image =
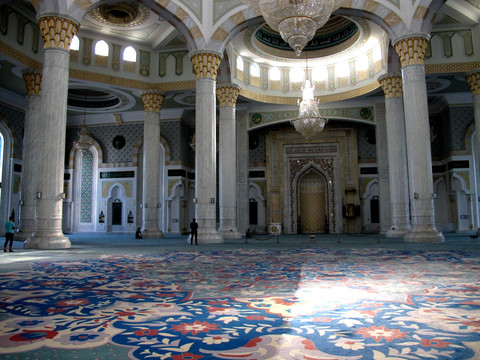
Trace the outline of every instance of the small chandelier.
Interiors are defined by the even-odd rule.
[[[340,7],[344,0],[242,0],[244,4],[255,10],[258,14],[262,15],[267,24],[274,30],[279,32],[281,36],[293,49],[298,57],[302,50],[315,34],[316,30],[322,27],[328,20],[332,12]]]
[[[305,84],[302,90],[303,92],[302,100],[299,104],[298,118],[291,120],[291,124],[295,127],[295,130],[303,135],[308,140],[316,134],[321,132],[327,122],[327,119],[321,117],[320,114],[317,101],[314,97],[313,93],[314,89],[312,86],[308,77],[308,63],[306,69],[306,77]]]
[[[84,153],[89,150],[89,149],[92,145],[92,139],[89,135],[87,131],[86,121],[86,117],[87,93],[85,89],[84,113],[83,116],[83,124],[79,133],[78,141],[74,142],[74,146],[83,153]]]

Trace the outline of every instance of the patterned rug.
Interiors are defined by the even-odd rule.
[[[105,256],[93,260],[46,262],[35,262],[30,270],[0,274],[0,354],[2,359],[27,358],[171,359],[176,360],[219,359],[383,359],[480,359],[480,257],[474,254],[450,251],[408,251],[376,249],[341,250],[335,249],[282,250],[172,251],[143,256]]]

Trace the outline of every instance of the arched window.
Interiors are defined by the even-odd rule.
[[[251,85],[258,87],[260,86],[260,68],[256,63],[252,63],[250,67],[250,80]]]
[[[280,71],[280,69],[276,67],[272,67],[270,70],[270,75],[269,73],[270,79],[270,80],[275,81],[279,81],[281,76]]]
[[[342,63],[337,63],[335,70],[337,77],[347,77],[349,74],[349,64],[346,62],[340,62]]]
[[[108,56],[109,52],[109,48],[107,43],[105,41],[101,40],[96,43],[94,53],[95,51],[95,55],[106,56]]]
[[[368,59],[366,55],[364,53],[363,55],[359,56],[356,61],[356,69],[357,71],[366,70],[368,69]]]
[[[243,71],[244,67],[243,58],[240,56],[237,57],[236,65],[237,69],[241,71]]]
[[[123,60],[126,61],[132,62],[136,62],[136,50],[131,46],[129,46],[125,48],[123,54]]]
[[[316,67],[312,69],[312,77],[314,82],[323,81],[325,81],[327,78],[327,71],[325,67]]]
[[[74,50],[78,51],[79,49],[79,44],[80,46],[79,39],[75,34],[71,42],[70,46],[70,50]]]
[[[255,63],[253,63],[252,65],[251,63],[250,72],[252,77],[259,77],[260,75],[260,70],[259,66]]]
[[[380,46],[378,46],[374,48],[373,53],[373,61],[376,62],[382,59],[382,51]]]
[[[305,69],[302,67],[298,67],[296,68],[292,68],[290,71],[290,76],[292,83],[295,82],[295,83],[302,82],[304,81],[305,77]]]

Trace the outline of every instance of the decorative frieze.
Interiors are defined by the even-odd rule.
[[[378,79],[378,81],[382,87],[385,94],[385,99],[396,97],[403,97],[403,92],[402,79],[401,75],[384,75]]]
[[[211,53],[196,53],[191,56],[191,59],[197,79],[205,78],[209,78],[215,80],[216,80],[217,72],[222,58],[219,54]]]
[[[154,91],[147,91],[142,94],[142,100],[144,104],[144,107],[145,111],[154,112],[160,112],[165,96],[160,92]]]
[[[217,87],[216,92],[217,97],[219,102],[219,106],[223,107],[226,106],[235,107],[239,92],[240,92],[240,87],[239,87],[235,85],[227,85],[225,86],[221,86]]]
[[[120,70],[121,58],[121,50],[122,46],[118,44],[112,44],[112,56],[111,54],[112,62],[112,68],[114,71],[118,71]]]
[[[143,76],[149,76],[150,74],[150,52],[140,50],[140,68],[139,73]]]
[[[83,38],[83,47],[82,63],[85,65],[91,65],[92,53],[93,40],[88,38]]]
[[[39,19],[38,23],[44,40],[44,48],[60,48],[69,51],[71,41],[78,29],[78,25],[69,19],[59,17],[47,16]]]
[[[428,43],[428,39],[424,37],[420,36],[416,36],[402,39],[396,42],[394,45],[396,51],[399,56],[402,66],[403,67],[410,65],[424,64],[425,53]]]
[[[470,73],[466,76],[466,80],[470,87],[473,95],[479,95],[480,93],[480,70],[478,70],[471,73]]]
[[[41,86],[42,76],[41,72],[37,71],[27,71],[23,73],[23,77],[25,82],[27,93],[27,95],[40,95],[41,91]]]

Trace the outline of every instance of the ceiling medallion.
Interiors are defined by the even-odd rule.
[[[143,24],[148,19],[149,15],[148,9],[142,5],[137,3],[130,3],[123,2],[119,3],[102,5],[90,12],[92,18],[104,24],[123,27],[131,27]]]

